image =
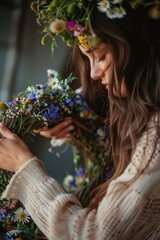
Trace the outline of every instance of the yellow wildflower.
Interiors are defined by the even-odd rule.
[[[86,35],[79,35],[78,38],[79,44],[85,48],[91,48],[90,41],[89,43],[88,36]]]
[[[83,111],[83,116],[85,117],[89,117],[90,113],[90,111],[86,109],[86,110]]]
[[[28,104],[30,104],[34,101],[30,98],[26,98],[26,103]]]
[[[8,108],[8,107],[4,102],[0,102],[0,109],[4,109],[4,110]]]

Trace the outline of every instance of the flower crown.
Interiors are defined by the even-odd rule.
[[[119,18],[123,18],[127,13],[123,6],[123,2],[128,2],[132,8],[136,8],[140,4],[149,9],[149,15],[156,19],[160,18],[160,0],[154,0],[149,1],[141,0],[130,0],[126,1],[122,0],[78,0],[75,1],[71,0],[34,0],[31,4],[31,9],[36,12],[38,25],[39,24],[44,27],[43,32],[45,34],[42,38],[42,44],[44,45],[46,42],[46,37],[48,36],[52,37],[50,42],[53,50],[56,45],[56,36],[59,35],[67,45],[72,46],[74,42],[75,38],[78,38],[78,42],[85,47],[88,48],[97,44],[97,39],[93,33],[90,21],[90,17],[92,13],[93,8],[97,7],[100,12],[105,13],[108,18],[112,19]]]

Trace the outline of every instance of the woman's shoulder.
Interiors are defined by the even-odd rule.
[[[138,173],[140,172],[147,173],[151,173],[151,172],[160,170],[160,121],[159,117],[155,114],[150,120],[147,125],[146,129],[141,136],[138,142],[137,143],[136,148],[132,156],[131,161],[126,170],[129,171],[133,171]]]

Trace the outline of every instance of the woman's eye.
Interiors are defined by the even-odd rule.
[[[105,60],[105,55],[104,55],[98,59],[97,62],[99,62]]]

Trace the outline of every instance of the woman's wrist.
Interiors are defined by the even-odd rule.
[[[31,152],[29,153],[28,153],[24,156],[23,157],[19,162],[17,165],[16,171],[17,171],[25,164],[29,161],[34,158],[34,156]]]

